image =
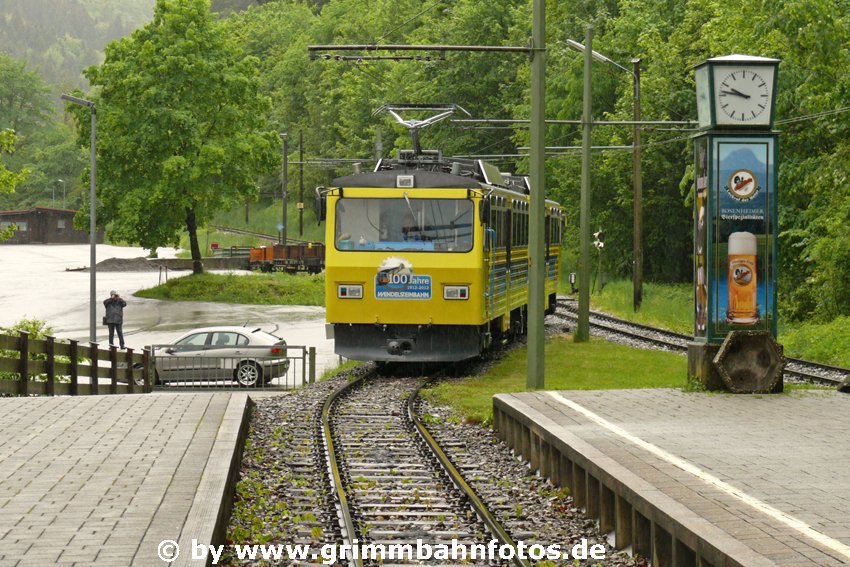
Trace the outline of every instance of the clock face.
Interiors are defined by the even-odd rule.
[[[773,88],[773,69],[769,67],[729,67],[719,66],[714,68],[714,88],[716,119],[718,124],[763,125],[769,124],[771,120],[772,94]]]

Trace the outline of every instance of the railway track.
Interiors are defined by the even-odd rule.
[[[485,557],[473,558],[473,546],[484,549],[493,538],[501,545],[517,547],[509,534],[466,481],[431,435],[416,411],[417,391],[430,378],[400,377],[384,377],[375,375],[346,385],[327,399],[322,408],[322,426],[329,481],[333,492],[343,543],[380,546],[384,549],[416,548],[419,542],[450,547],[457,545],[466,550],[465,564],[489,565]],[[357,558],[351,560],[350,565],[375,564],[375,558]],[[511,565],[529,564],[515,556]],[[395,558],[389,557],[383,564],[392,564]],[[436,563],[455,563],[450,558]]]
[[[209,225],[209,228],[221,232],[251,236],[263,240],[269,241],[274,243],[278,243],[280,239],[279,235],[268,234],[249,230],[223,226],[219,225]],[[294,244],[307,244],[310,242],[305,240],[294,239],[287,237],[287,242]]]
[[[616,342],[626,342],[633,345],[659,349],[683,354],[687,353],[687,344],[693,337],[669,331],[627,321],[600,312],[591,312],[590,317],[591,333],[595,334]],[[793,380],[835,386],[850,374],[850,370],[794,358],[788,357],[785,372],[786,377]],[[560,297],[558,301],[558,307],[555,317],[573,324],[577,321],[577,302],[572,299]]]

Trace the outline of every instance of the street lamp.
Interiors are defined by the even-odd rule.
[[[642,209],[642,183],[640,137],[641,108],[640,99],[640,58],[631,59],[633,68],[630,70],[607,57],[591,49],[591,56],[595,59],[615,66],[628,73],[632,74],[633,80],[633,141],[632,146],[633,168],[633,310],[638,311],[642,302]],[[569,47],[581,52],[585,51],[584,45],[571,39],[565,40]]]
[[[93,344],[96,340],[96,244],[97,236],[96,219],[96,107],[94,102],[62,93],[61,99],[71,103],[90,108],[91,124],[90,153],[90,268],[90,310],[89,341]]]
[[[65,189],[65,181],[62,179],[57,179],[58,182],[62,183],[63,187],[62,200],[63,198],[63,210],[66,206],[66,203],[65,198],[66,194]]]
[[[590,341],[589,326],[590,270],[589,266],[590,250],[590,192],[591,180],[590,176],[592,113],[592,43],[593,27],[589,23],[586,27],[585,39],[586,51],[582,45],[584,53],[583,72],[582,148],[581,183],[580,200],[580,246],[578,318],[576,332],[573,339],[577,342],[586,342]]]

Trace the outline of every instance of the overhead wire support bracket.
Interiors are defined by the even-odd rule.
[[[424,62],[445,61],[444,53],[440,53],[439,55],[434,57],[430,56],[412,55],[398,55],[394,56],[390,55],[385,56],[377,55],[332,55],[329,53],[325,53],[315,56],[311,54],[311,58],[320,58],[325,60],[344,61],[380,61],[384,60],[397,61],[420,61]]]
[[[409,45],[401,44],[379,45],[375,44],[331,45],[311,45],[307,47],[311,60],[319,57],[327,59],[336,58],[336,56],[319,54],[320,52],[341,51],[361,51],[365,52],[384,51],[427,51],[444,53],[449,51],[466,52],[500,52],[533,54],[533,48],[529,46],[471,46],[449,45]]]

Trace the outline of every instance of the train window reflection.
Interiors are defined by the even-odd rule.
[[[435,252],[469,252],[473,245],[473,205],[472,200],[463,199],[341,198],[336,204],[335,241],[338,250],[389,250]]]

